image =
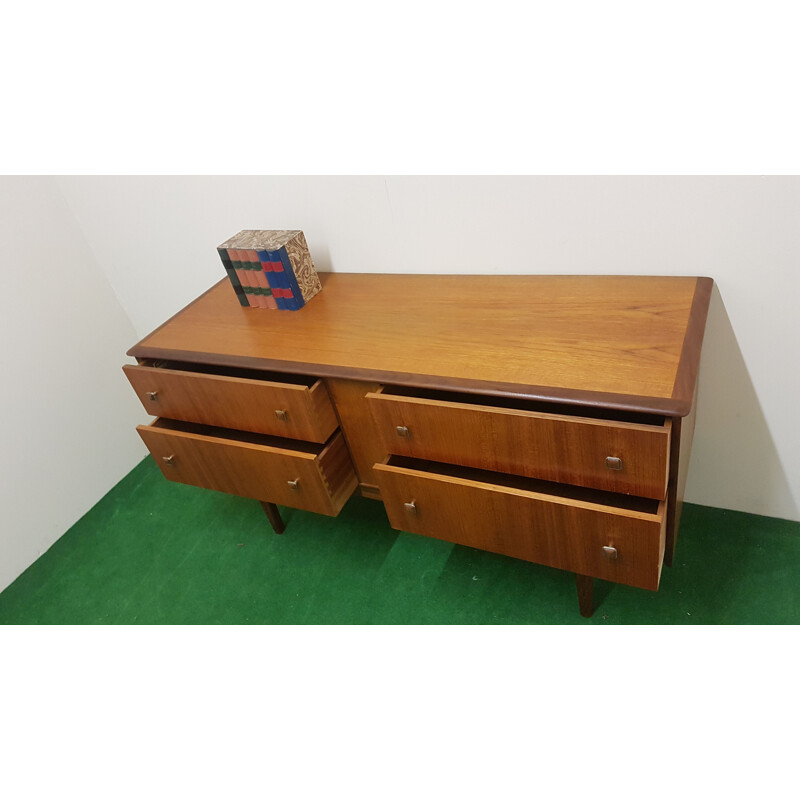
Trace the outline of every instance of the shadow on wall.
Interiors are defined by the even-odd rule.
[[[715,283],[711,299],[700,367],[697,419],[685,499],[689,502],[793,520],[798,520],[798,506],[792,492],[718,288]]]
[[[314,246],[307,242],[311,253],[312,261],[317,272],[331,272],[335,271],[332,266],[329,248],[327,244],[323,242],[314,244]]]

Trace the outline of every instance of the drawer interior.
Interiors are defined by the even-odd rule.
[[[253,444],[278,449],[287,450],[315,455],[319,455],[326,447],[328,443],[317,443],[285,438],[264,434],[199,424],[164,418],[158,418],[150,424],[150,428],[162,430],[179,432],[225,440]]]
[[[614,508],[655,515],[659,513],[659,500],[645,498],[513,475],[446,463],[418,459],[397,455],[392,455],[384,462],[386,466],[412,470],[432,477],[443,476],[480,483],[506,487],[523,491]]]
[[[311,388],[317,382],[318,378],[298,374],[282,373],[261,370],[222,366],[179,361],[156,359],[139,359],[139,366],[208,375],[213,375],[286,384]]]
[[[532,400],[524,398],[454,392],[402,386],[393,386],[387,385],[380,391],[383,395],[436,401],[502,409],[518,410],[555,415],[572,416],[593,419],[598,419],[663,427],[665,423],[665,416],[604,408],[598,408]]]

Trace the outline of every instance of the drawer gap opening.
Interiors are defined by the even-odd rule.
[[[281,449],[296,451],[315,455],[319,455],[325,448],[330,440],[325,443],[316,443],[251,432],[218,427],[164,418],[158,418],[148,427],[163,430],[181,432],[247,443]]]
[[[243,368],[158,359],[141,359],[139,366],[202,374],[212,375],[303,386],[310,388],[317,382],[318,378],[295,374],[274,372]]]
[[[382,393],[385,396],[395,396],[500,408],[577,417],[634,423],[664,427],[666,418],[661,415],[631,412],[606,408],[600,409],[591,407],[532,400],[520,398],[446,391],[405,386],[386,385]]]
[[[420,472],[491,484],[526,491],[650,514],[657,514],[659,509],[659,500],[650,499],[564,484],[468,467],[395,455],[391,455],[385,463],[390,466],[414,470]]]

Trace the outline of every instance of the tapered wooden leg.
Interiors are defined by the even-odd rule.
[[[576,574],[576,584],[577,588],[580,612],[581,616],[588,618],[592,616],[593,610],[593,578],[586,575]]]
[[[285,525],[280,515],[278,507],[275,504],[264,501],[260,501],[263,508],[272,527],[276,534],[282,534],[285,529]]]

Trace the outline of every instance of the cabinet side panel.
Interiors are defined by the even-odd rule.
[[[670,470],[668,496],[667,529],[664,562],[668,567],[673,565],[675,551],[686,484],[696,417],[697,401],[697,388],[696,386],[690,413],[686,417],[673,419],[672,440],[670,459]]]
[[[697,390],[696,388],[690,414],[682,420],[680,440],[680,455],[678,467],[675,524],[676,539],[678,529],[687,480],[691,449],[695,427],[697,404]]]

